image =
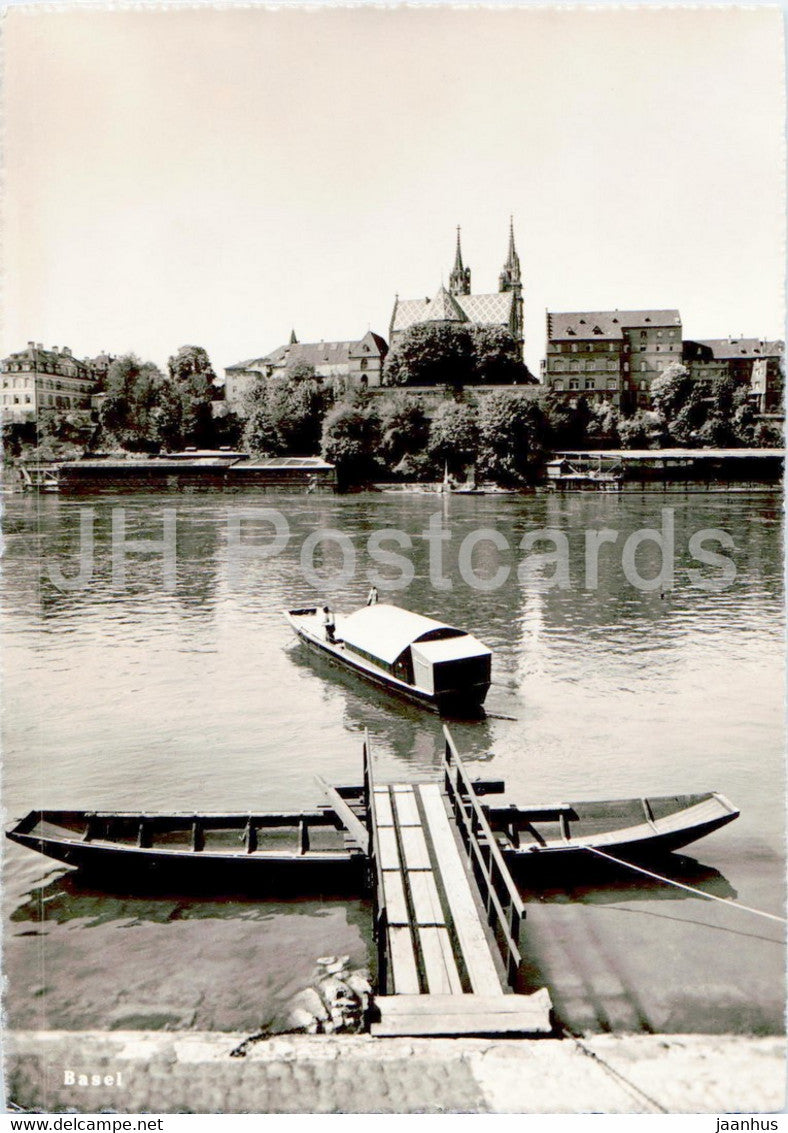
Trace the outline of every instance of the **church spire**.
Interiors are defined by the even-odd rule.
[[[507,258],[502,272],[499,278],[499,288],[500,292],[515,290],[522,286],[519,257],[516,251],[513,224],[513,217],[510,217],[509,241]]]
[[[449,279],[449,290],[452,295],[468,295],[471,291],[471,273],[469,267],[464,267],[462,257],[460,235],[460,228],[458,225],[457,230],[456,252],[454,266]]]
[[[520,262],[515,245],[513,220],[510,215],[509,240],[507,258],[499,278],[499,292],[513,292],[513,297],[509,322],[509,329],[518,346],[522,351],[524,332],[522,285]]]
[[[294,327],[291,331],[290,341],[289,339],[290,345],[297,344],[298,341]]]

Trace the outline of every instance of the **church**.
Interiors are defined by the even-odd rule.
[[[395,348],[405,331],[418,324],[431,323],[449,323],[501,327],[511,333],[521,356],[523,348],[523,305],[520,261],[516,250],[512,220],[510,220],[508,254],[499,278],[498,292],[473,293],[471,289],[471,269],[463,263],[459,226],[457,230],[457,240],[454,266],[450,276],[448,290],[441,284],[434,298],[403,300],[396,296],[390,324],[389,344],[391,349]]]

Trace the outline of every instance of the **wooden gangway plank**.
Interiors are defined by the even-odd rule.
[[[545,1037],[554,1033],[550,1016],[551,1002],[546,988],[529,995],[497,995],[491,996],[438,994],[385,996],[375,1000],[380,1019],[372,1024],[371,1035],[381,1037],[403,1035],[416,1036],[509,1035]]]
[[[502,986],[470,886],[467,874],[452,831],[439,784],[421,784],[418,789],[437,862],[463,959],[473,992],[484,995],[502,994]]]

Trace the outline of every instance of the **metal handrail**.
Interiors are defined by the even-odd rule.
[[[497,924],[503,938],[502,952],[510,986],[515,987],[522,959],[519,946],[520,924],[525,915],[524,905],[495,839],[487,818],[475,792],[473,784],[464,767],[448,728],[444,725],[445,744],[444,763],[444,779],[447,792],[486,910],[489,924],[493,927]]]

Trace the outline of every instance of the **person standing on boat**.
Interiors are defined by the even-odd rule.
[[[372,585],[368,594],[367,601],[368,606],[374,605],[378,603],[378,591],[376,586]]]
[[[323,622],[327,641],[331,643],[335,642],[335,619],[330,607],[326,605],[323,609]]]

